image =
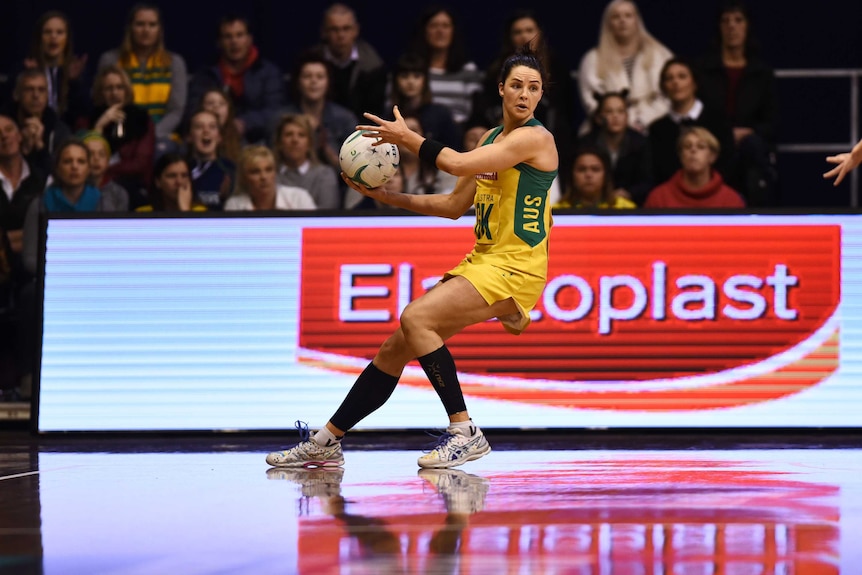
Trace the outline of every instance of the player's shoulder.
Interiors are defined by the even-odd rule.
[[[520,138],[524,138],[529,140],[537,145],[550,142],[552,145],[555,141],[553,133],[549,130],[541,123],[537,121],[535,122],[530,122],[519,127],[513,132]]]

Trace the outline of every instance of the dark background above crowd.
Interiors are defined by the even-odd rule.
[[[170,2],[155,0],[163,15],[167,48],[184,56],[190,73],[215,60],[217,21],[226,14],[238,13],[249,18],[257,46],[263,55],[288,72],[300,50],[319,41],[321,19],[328,2],[279,2],[270,0]],[[862,3],[833,0],[792,8],[785,2],[758,0],[749,6],[764,60],[777,70],[862,69]],[[18,72],[29,45],[33,26],[43,12],[56,8],[67,13],[71,20],[75,53],[88,55],[85,77],[93,78],[99,56],[120,43],[129,9],[136,3],[130,0],[34,0],[5,0],[0,21],[0,73],[11,79]],[[596,43],[605,2],[579,2],[563,7],[552,1],[481,0],[455,4],[465,30],[470,58],[483,70],[498,53],[504,21],[514,9],[528,5],[544,20],[548,40],[571,70],[575,70],[582,55]],[[778,144],[850,144],[850,101],[853,95],[848,77],[830,78],[784,78],[778,85],[777,94],[782,112],[777,137]],[[712,42],[718,1],[684,2],[665,0],[642,0],[637,3],[649,31],[677,54],[695,56],[703,53]],[[413,31],[412,26],[426,2],[387,3],[359,1],[351,3],[358,15],[362,36],[374,45],[391,68],[403,52]],[[845,207],[852,204],[847,184],[835,194],[822,191],[823,152],[807,154],[792,154],[781,163],[784,180],[797,183],[795,189],[785,190],[785,205]],[[579,102],[573,108],[582,114]]]
[[[328,2],[281,2],[273,0],[222,0],[175,2],[154,0],[163,12],[167,47],[183,55],[191,70],[210,62],[214,56],[217,22],[224,14],[239,13],[250,18],[256,41],[264,54],[287,71],[298,51],[318,41],[321,18]],[[749,5],[765,59],[778,69],[831,68],[853,68],[862,65],[862,3],[836,0],[801,5],[798,9],[778,0],[759,0]],[[516,8],[530,7],[544,19],[550,41],[574,69],[582,55],[595,44],[606,1],[575,2],[563,7],[557,0],[532,0],[526,3],[513,0],[476,0],[457,4],[467,34],[468,50],[481,69],[496,56],[505,18]],[[130,0],[4,0],[0,25],[0,70],[12,70],[26,54],[33,24],[45,10],[57,9],[67,13],[72,22],[76,52],[89,54],[93,67],[99,54],[118,45],[129,9],[136,3]],[[637,4],[650,31],[676,53],[700,54],[711,41],[717,1],[688,2],[665,0],[640,0]],[[363,36],[375,45],[391,67],[406,47],[413,23],[427,2],[380,3],[360,0],[352,3],[361,24]]]

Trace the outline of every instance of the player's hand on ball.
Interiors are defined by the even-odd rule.
[[[379,145],[382,143],[390,143],[398,145],[402,144],[406,135],[411,132],[397,106],[393,106],[393,111],[396,120],[392,121],[385,120],[374,114],[368,112],[364,113],[364,117],[376,123],[378,125],[359,125],[356,129],[368,131],[364,137],[376,137],[381,139],[373,145]]]
[[[342,171],[340,175],[343,181],[351,188],[362,194],[362,195],[374,198],[378,195],[379,189],[373,188],[369,188],[355,181],[350,178]]]

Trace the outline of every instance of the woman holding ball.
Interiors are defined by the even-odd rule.
[[[392,122],[366,112],[365,117],[377,125],[358,125],[382,143],[393,143],[459,178],[453,192],[443,195],[416,195],[393,192],[384,187],[370,189],[345,179],[351,188],[379,202],[418,213],[456,219],[476,206],[475,247],[457,266],[445,273],[438,284],[406,306],[400,318],[400,326],[382,345],[327,424],[312,436],[301,423],[302,442],[287,450],[270,453],[265,460],[274,467],[343,466],[341,443],[344,434],[389,399],[405,366],[414,359],[422,366],[448,414],[450,424],[432,451],[418,458],[422,468],[451,468],[486,455],[492,450],[480,428],[470,420],[457,375],[456,365],[444,342],[469,326],[497,318],[508,332],[519,335],[530,323],[530,313],[546,285],[550,220],[549,190],[558,170],[558,155],[553,135],[533,117],[544,92],[546,73],[530,42],[506,60],[500,71],[498,91],[502,98],[503,124],[486,131],[474,150],[459,152],[411,131],[396,106]]]

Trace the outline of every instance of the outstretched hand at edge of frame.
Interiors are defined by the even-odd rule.
[[[831,156],[827,156],[826,161],[831,164],[836,164],[836,166],[823,174],[824,179],[835,178],[832,186],[838,186],[848,173],[858,166],[862,161],[862,139],[852,149],[850,152]]]

